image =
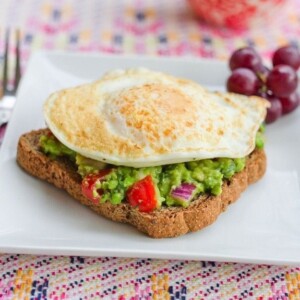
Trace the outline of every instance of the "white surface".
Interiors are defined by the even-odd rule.
[[[20,87],[17,103],[0,153],[0,252],[44,254],[111,256],[167,258],[226,261],[278,264],[300,264],[300,198],[299,183],[300,161],[300,109],[267,127],[267,139],[268,171],[263,179],[246,190],[238,201],[227,209],[214,224],[201,231],[176,238],[155,240],[143,235],[129,225],[115,223],[100,217],[70,198],[66,193],[28,175],[19,168],[15,162],[17,142],[20,135],[25,132],[45,126],[41,111],[43,101],[51,92],[64,87],[71,86],[100,77],[102,73],[110,69],[142,66],[193,79],[213,89],[222,89],[228,73],[225,63],[205,60],[168,58],[126,57],[54,53],[36,53],[31,60]]]

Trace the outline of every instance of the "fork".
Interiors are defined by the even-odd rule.
[[[21,77],[20,62],[20,34],[19,30],[15,30],[16,38],[16,59],[13,82],[13,87],[10,87],[8,83],[9,56],[10,31],[9,29],[6,30],[5,45],[4,58],[3,71],[2,88],[3,96],[0,100],[0,128],[7,124],[10,118],[16,99],[16,93],[19,83]]]

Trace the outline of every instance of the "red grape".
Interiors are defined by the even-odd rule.
[[[273,92],[275,96],[280,97],[286,97],[293,93],[296,90],[297,86],[297,75],[294,69],[287,65],[276,65],[271,71],[267,78],[267,82],[266,83],[268,88]]]
[[[273,122],[277,120],[282,114],[282,105],[279,99],[273,96],[269,96],[268,99],[271,105],[272,106],[267,109],[267,115],[265,121],[268,124]]]
[[[297,108],[300,103],[300,101],[299,94],[295,92],[288,97],[280,98],[279,99],[281,102],[282,106],[282,110],[283,114],[286,114],[291,112]]]
[[[296,71],[300,68],[300,52],[298,48],[291,46],[286,46],[278,49],[273,56],[273,69],[271,70],[264,66],[258,53],[253,48],[249,47],[240,48],[233,53],[230,59],[229,64],[232,73],[227,81],[227,90],[233,92],[249,96],[256,95],[266,99],[270,102],[271,106],[267,110],[266,123],[271,123],[277,120],[283,114],[289,113],[296,109],[300,104],[300,94],[297,93],[298,80]]]
[[[262,65],[262,61],[260,57],[256,51],[253,48],[249,47],[245,47],[235,51],[232,55],[230,59],[229,64],[231,70],[234,70],[238,68],[247,68],[252,70],[255,71]]]
[[[300,64],[300,51],[296,47],[290,46],[284,46],[286,47],[282,47],[277,50],[276,51],[273,56],[273,65],[275,66],[281,64],[289,65],[290,66],[294,69],[296,70],[299,68]]]
[[[230,76],[227,81],[227,90],[231,92],[247,95],[252,95],[256,93],[259,87],[259,81],[254,72],[248,69],[244,68],[239,68],[234,70]]]

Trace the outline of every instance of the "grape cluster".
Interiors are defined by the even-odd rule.
[[[254,48],[250,47],[245,47],[234,51],[230,59],[229,65],[232,72],[227,81],[227,90],[231,92],[247,95],[256,95],[267,99],[271,105],[267,112],[265,123],[271,123],[278,119],[283,114],[289,113],[296,109],[300,103],[300,97],[297,91],[298,80],[296,72],[300,66],[300,52],[296,47],[290,46],[285,46],[276,50],[272,59],[273,65],[272,69],[267,68],[263,63],[261,58]]]

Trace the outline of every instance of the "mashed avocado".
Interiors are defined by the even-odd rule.
[[[61,143],[51,134],[47,135],[42,135],[39,140],[41,148],[45,154],[49,155],[50,157],[55,158],[59,156],[67,156],[73,161],[75,161],[76,153],[76,152],[70,149]]]
[[[187,207],[188,203],[180,201],[172,197],[172,190],[184,183],[192,184],[196,187],[193,193],[194,198],[200,194],[207,193],[214,195],[219,195],[222,191],[222,184],[224,179],[229,180],[236,173],[244,169],[247,158],[239,158],[235,159],[225,158],[206,159],[202,160],[161,166],[141,168],[136,168],[121,166],[109,166],[103,163],[82,156],[71,150],[62,144],[52,135],[43,135],[40,139],[40,145],[43,152],[53,158],[60,156],[67,156],[78,165],[78,173],[83,177],[86,175],[108,167],[113,169],[97,187],[103,191],[101,198],[102,202],[109,201],[113,204],[118,204],[124,201],[127,189],[137,181],[150,174],[156,186],[156,193],[158,196],[159,205],[176,206],[180,205]],[[261,126],[256,136],[256,146],[259,150],[264,147],[264,126]]]
[[[77,163],[78,169],[78,173],[83,177],[88,174],[92,173],[105,168],[108,165],[102,162],[94,160],[83,156],[77,153],[77,155],[75,152],[76,165]]]

